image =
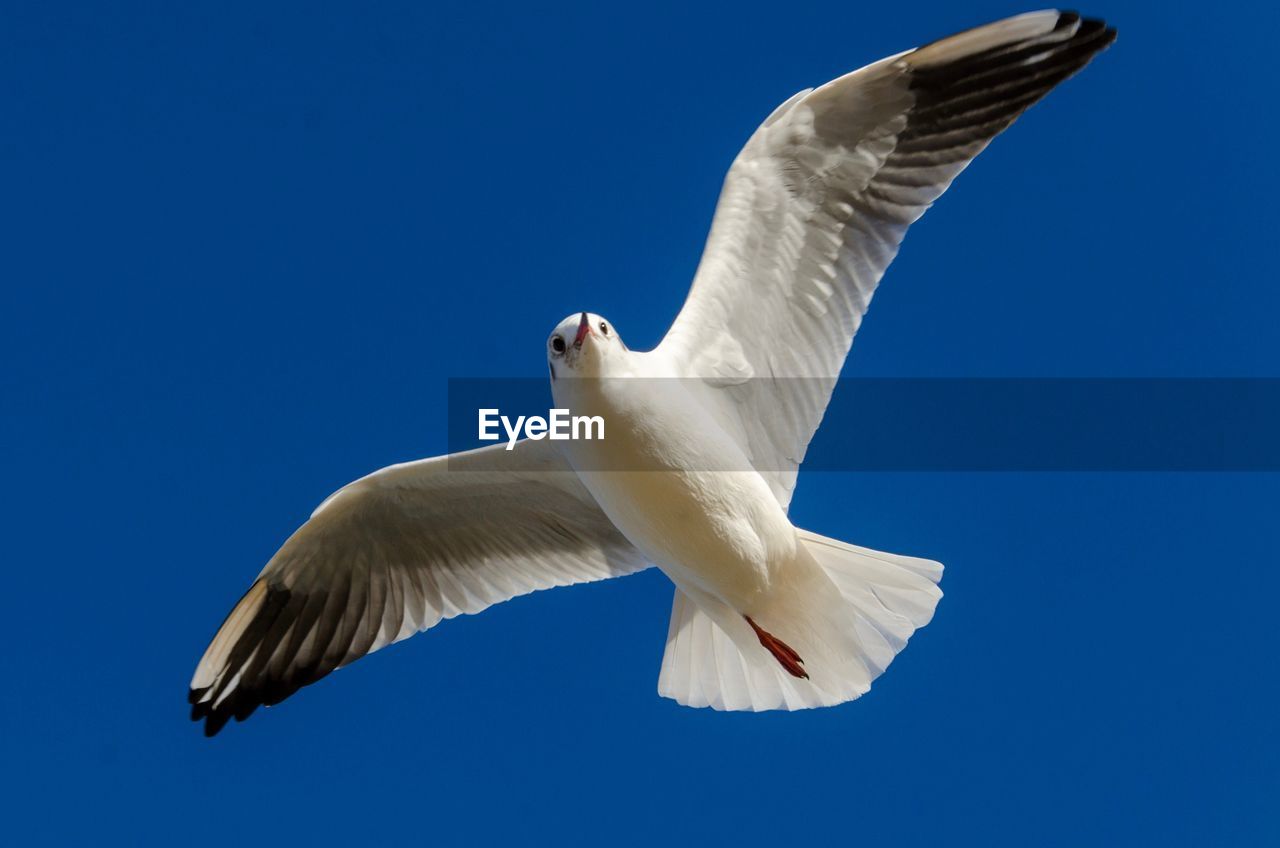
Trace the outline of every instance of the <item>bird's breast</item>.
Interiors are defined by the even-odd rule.
[[[742,608],[757,592],[766,591],[778,568],[795,556],[795,531],[769,488],[740,447],[720,429],[692,398],[682,396],[679,381],[616,380],[592,387],[583,384],[570,403],[574,414],[600,415],[605,423],[603,439],[566,442],[569,461],[611,520],[636,547],[678,583],[691,582]]]

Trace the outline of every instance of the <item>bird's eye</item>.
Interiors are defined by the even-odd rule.
[[[552,338],[551,345],[552,350],[557,353],[563,353],[566,348],[565,342],[562,337],[557,335]]]
[[[609,330],[607,325],[605,322],[601,322],[599,325],[601,332],[604,336],[609,336]]]

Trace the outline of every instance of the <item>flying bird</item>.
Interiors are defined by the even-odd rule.
[[[686,302],[663,341],[651,352],[629,351],[611,322],[590,312],[575,313],[553,329],[545,351],[556,405],[603,416],[607,437],[597,441],[531,440],[389,466],[331,494],[275,554],[217,631],[190,681],[192,716],[209,736],[369,653],[449,619],[536,590],[630,574],[656,564],[676,585],[658,692],[684,705],[753,711],[831,706],[860,696],[934,612],[943,566],[928,560],[873,551],[794,527],[787,513],[797,474],[868,303],[908,229],[997,134],[1114,40],[1116,32],[1100,21],[1051,10],[1011,17],[879,61],[784,101],[752,135],[728,171],[704,253]]]

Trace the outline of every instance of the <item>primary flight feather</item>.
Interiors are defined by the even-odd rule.
[[[209,735],[370,652],[456,616],[535,590],[624,575],[656,564],[677,585],[658,691],[684,704],[735,710],[794,709],[840,703],[862,695],[935,609],[941,564],[869,550],[794,528],[786,514],[798,471],[868,303],[909,227],[996,134],[1115,39],[1115,32],[1099,21],[1051,10],[1010,17],[885,59],[785,101],[754,133],[730,168],[689,297],[661,345],[649,352],[629,351],[610,322],[586,312],[565,318],[548,339],[547,354],[555,403],[608,420],[607,438],[600,441],[527,441],[392,466],[351,483],[328,498],[277,552],[224,622],[198,664],[190,686],[192,714]]]

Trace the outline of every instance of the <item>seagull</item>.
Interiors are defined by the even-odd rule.
[[[545,353],[556,405],[604,417],[609,429],[601,441],[531,439],[386,467],[349,484],[327,498],[274,555],[216,632],[190,682],[192,716],[209,736],[366,655],[456,616],[542,589],[621,576],[656,566],[675,583],[674,599],[658,683],[659,693],[683,705],[742,711],[791,710],[840,704],[859,697],[935,611],[943,568],[933,561],[875,551],[796,528],[787,514],[798,470],[875,289],[909,228],[998,133],[1115,40],[1114,28],[1071,12],[1047,10],[1007,18],[881,60],[784,101],[754,132],[727,173],[705,250],[684,305],[662,342],[650,352],[629,351],[612,323],[590,311],[572,314],[552,330]]]

